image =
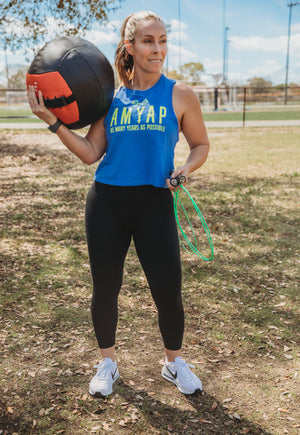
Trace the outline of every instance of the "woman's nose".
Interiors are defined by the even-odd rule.
[[[152,53],[156,53],[160,51],[160,47],[159,42],[154,42],[152,51],[154,52]]]

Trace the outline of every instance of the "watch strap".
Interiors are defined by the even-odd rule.
[[[48,130],[52,132],[52,133],[56,133],[56,132],[58,129],[63,123],[58,119],[57,120],[53,125],[48,126]]]

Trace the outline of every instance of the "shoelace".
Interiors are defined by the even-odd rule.
[[[96,374],[97,378],[101,380],[105,380],[108,375],[109,377],[110,368],[111,364],[106,363],[108,362],[102,361],[100,363],[94,366],[94,368],[97,368],[97,372]]]
[[[174,364],[180,366],[180,369],[183,369],[185,373],[185,375],[191,379],[195,378],[194,377],[193,371],[192,373],[189,369],[190,368],[195,368],[195,366],[186,362],[186,361],[182,359],[177,362]]]

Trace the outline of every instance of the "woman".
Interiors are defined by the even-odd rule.
[[[174,188],[170,184],[170,173],[173,169],[174,151],[181,130],[191,149],[186,163],[173,172],[172,177],[184,175],[187,183],[189,174],[199,168],[207,159],[209,143],[198,99],[190,87],[168,79],[160,72],[167,53],[167,31],[162,19],[154,13],[146,11],[133,14],[126,18],[121,29],[121,39],[116,52],[116,65],[122,86],[118,90],[107,115],[92,125],[84,138],[72,132],[65,125],[60,125],[55,115],[44,106],[41,91],[37,100],[33,89],[29,89],[29,101],[33,112],[53,128],[62,142],[87,165],[102,159],[96,171],[93,184],[87,196],[86,213],[86,231],[93,283],[93,294],[91,308],[93,323],[102,358],[97,366],[97,372],[90,382],[89,393],[97,397],[104,397],[112,393],[113,384],[119,376],[115,355],[115,338],[118,315],[117,301],[121,286],[124,262],[132,237],[140,261],[146,275],[152,295],[158,310],[158,321],[165,347],[166,356],[162,376],[176,385],[183,394],[191,394],[202,390],[201,382],[180,355],[184,330],[184,313],[181,296],[181,269],[178,237],[171,192]]]

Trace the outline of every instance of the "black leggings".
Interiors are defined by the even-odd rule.
[[[150,186],[136,186],[132,187],[114,186],[94,182],[87,196],[85,221],[88,246],[93,282],[93,293],[91,311],[96,337],[100,348],[108,348],[114,345],[118,318],[118,297],[122,282],[124,261],[133,236],[136,251],[148,281],[152,295],[158,310],[159,325],[165,347],[170,350],[177,350],[181,349],[184,330],[184,314],[181,296],[181,271],[180,254],[177,229],[173,208],[172,195],[169,189]]]

